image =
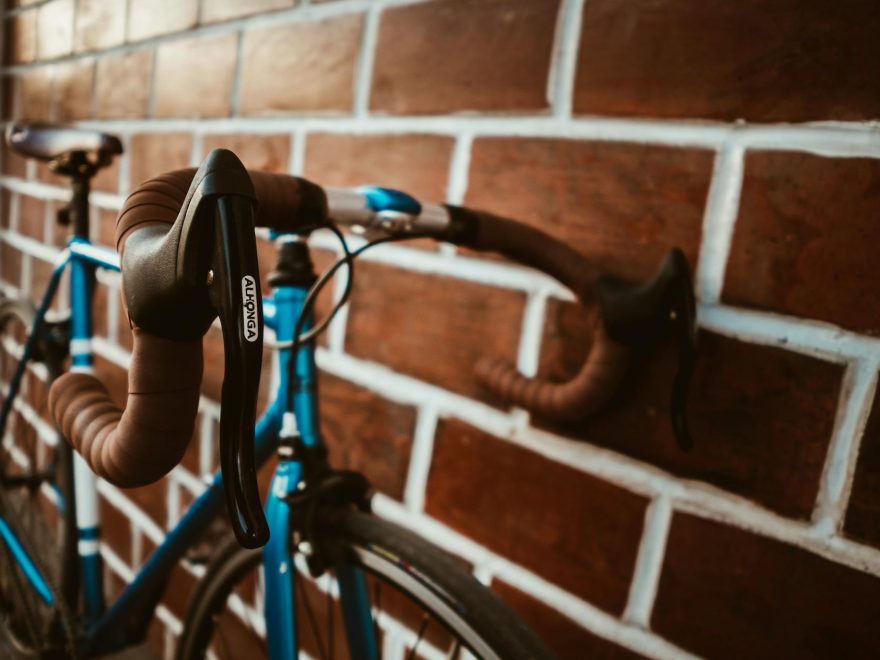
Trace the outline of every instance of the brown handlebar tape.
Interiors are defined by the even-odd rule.
[[[49,394],[49,408],[63,434],[98,475],[121,487],[143,486],[158,480],[180,461],[192,435],[199,399],[199,392],[202,375],[202,353],[200,341],[182,342],[163,339],[134,328],[134,339],[126,405],[122,410],[115,404],[104,385],[92,374],[70,372],[54,381]]]
[[[322,188],[304,179],[288,175],[265,172],[249,172],[258,203],[255,219],[255,226],[271,227],[280,231],[290,231],[320,224],[327,218],[327,205],[326,196]],[[125,240],[132,231],[139,227],[160,224],[170,224],[175,221],[184,202],[190,185],[197,170],[192,167],[163,174],[143,183],[127,198],[118,218],[116,230],[117,250],[123,253]]]
[[[68,373],[56,380],[49,391],[50,409],[63,434],[98,475],[121,487],[135,487],[149,484],[161,478],[179,462],[191,438],[197,413],[203,364],[201,341],[171,341],[135,328],[126,404],[124,410],[115,405],[105,386],[93,375],[82,373]],[[287,175],[256,172],[250,174],[259,205],[255,219],[257,226],[270,226],[282,230],[320,224],[327,215],[326,196],[321,188],[307,181]],[[187,169],[167,173],[145,182],[127,198],[117,222],[117,247],[122,253],[127,238],[139,227],[169,225],[176,222],[197,169]]]

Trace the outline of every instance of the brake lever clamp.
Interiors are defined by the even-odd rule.
[[[684,451],[689,451],[693,445],[686,418],[687,398],[696,360],[697,340],[696,307],[690,270],[684,254],[677,248],[673,248],[665,256],[655,276],[645,283],[637,284],[609,275],[600,276],[596,284],[596,292],[607,334],[616,341],[634,349],[643,349],[655,344],[666,332],[671,323],[675,329],[675,336],[678,349],[678,362],[670,399],[670,418],[677,445]]]

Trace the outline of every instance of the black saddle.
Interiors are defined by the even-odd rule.
[[[85,154],[94,155],[93,166],[101,167],[110,163],[115,156],[123,152],[122,144],[117,137],[94,130],[82,129],[45,123],[25,122],[11,124],[6,132],[6,140],[11,149],[25,157],[62,164],[81,159]]]

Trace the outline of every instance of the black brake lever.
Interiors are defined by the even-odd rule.
[[[688,451],[694,446],[686,421],[687,398],[696,360],[696,308],[689,266],[683,253],[676,247],[666,254],[655,277],[643,284],[635,284],[613,276],[604,275],[597,280],[596,291],[607,334],[614,340],[636,349],[652,345],[663,334],[670,323],[674,324],[679,352],[677,371],[674,377],[670,402],[670,417],[676,441],[681,450]]]
[[[252,200],[239,196],[222,196],[218,198],[215,231],[215,250],[212,287],[212,301],[218,312],[223,335],[225,367],[221,399],[220,442],[220,458],[227,505],[236,538],[243,547],[256,548],[265,544],[270,536],[258,489],[254,459],[254,426],[262,360],[263,323],[259,275],[254,228],[254,208]]]

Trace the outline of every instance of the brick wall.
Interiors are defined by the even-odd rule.
[[[365,254],[352,305],[333,325],[319,352],[327,436],[337,464],[364,469],[380,488],[375,510],[461,555],[479,577],[509,601],[563,657],[794,656],[877,656],[880,591],[880,337],[876,247],[880,242],[879,67],[875,57],[880,8],[862,1],[742,0],[619,2],[612,0],[164,0],[21,0],[5,13],[4,109],[7,117],[74,121],[120,134],[127,153],[97,184],[94,239],[110,244],[114,214],[133,185],[163,170],[197,163],[213,146],[230,146],[251,167],[302,174],[324,184],[384,183],[435,200],[476,205],[526,220],[571,243],[604,267],[632,277],[648,276],[669,246],[681,245],[695,270],[702,337],[691,411],[696,449],[687,455],[675,450],[666,416],[673,353],[658,350],[604,414],[564,429],[488,399],[467,373],[477,356],[488,353],[512,359],[525,371],[561,378],[573,371],[586,351],[587,317],[560,287],[537,273],[445,246],[390,246]],[[183,465],[154,487],[127,491],[100,485],[109,586],[119,589],[203,485],[199,478],[213,466],[220,370],[210,359],[197,433]],[[5,292],[35,294],[63,240],[51,217],[66,192],[45,168],[3,156],[0,274]],[[96,304],[98,369],[122,389],[130,344],[115,276],[101,275]],[[186,598],[181,587],[159,612],[153,635],[156,645],[173,648]],[[19,414],[47,434],[39,369]],[[334,243],[316,236],[324,264]],[[192,570],[182,566],[177,585],[192,584]],[[206,350],[218,357],[218,337],[210,336]]]

